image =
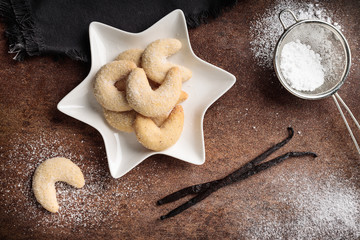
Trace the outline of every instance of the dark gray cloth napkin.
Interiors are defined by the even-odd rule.
[[[84,61],[90,61],[90,49],[88,35],[88,30],[89,24],[93,21],[98,21],[129,32],[139,32],[145,30],[171,11],[176,9],[180,9],[184,12],[187,21],[188,27],[193,28],[206,21],[209,17],[214,18],[218,16],[222,9],[230,7],[236,3],[236,0],[153,0],[149,1],[141,0],[66,0],[0,0],[0,14],[2,21],[6,23],[6,28],[5,33],[8,40],[10,52],[15,55],[14,59],[21,60],[27,56],[32,56],[44,54],[65,55],[73,59]]]

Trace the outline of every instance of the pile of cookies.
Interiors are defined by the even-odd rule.
[[[167,61],[167,57],[171,56],[180,50],[182,46],[180,40],[169,38],[171,39],[160,39],[151,43],[144,49],[130,49],[123,52],[118,55],[115,60],[103,66],[96,74],[94,85],[94,94],[98,102],[103,108],[105,118],[111,126],[121,131],[128,132],[135,132],[138,141],[145,147],[151,150],[160,151],[166,149],[175,144],[180,137],[184,123],[184,111],[180,103],[186,100],[188,96],[186,92],[182,91],[182,83],[190,79],[192,75],[191,71],[185,67]]]

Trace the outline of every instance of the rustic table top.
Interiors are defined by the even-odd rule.
[[[115,180],[110,176],[102,137],[95,129],[58,111],[56,107],[58,102],[85,78],[90,68],[88,64],[64,58],[60,59],[45,56],[28,58],[21,62],[13,61],[4,34],[0,35],[0,120],[0,239],[100,239],[104,238],[209,239],[356,239],[360,237],[360,158],[332,99],[312,101],[299,99],[289,93],[281,86],[272,69],[269,54],[282,26],[274,23],[279,10],[287,7],[304,10],[300,14],[328,16],[330,21],[338,26],[347,38],[352,52],[352,67],[349,76],[339,92],[356,117],[360,119],[360,26],[360,4],[358,0],[326,1],[311,5],[294,1],[263,1],[240,1],[234,7],[223,12],[218,18],[189,31],[190,40],[195,54],[204,60],[234,74],[237,80],[234,86],[208,109],[205,115],[203,127],[205,138],[206,162],[200,166],[189,164],[167,156],[157,155],[150,157],[121,178]],[[175,217],[162,221],[158,218],[184,201],[160,206],[155,205],[158,199],[183,187],[220,178],[233,171],[271,146],[286,137],[288,125],[295,129],[295,137],[273,157],[289,151],[314,151],[320,156],[315,159],[308,157],[292,159],[240,182],[218,190],[206,199]],[[31,179],[37,166],[43,161],[54,156],[67,157],[74,161],[83,171],[86,183],[84,188],[76,189],[64,183],[57,183],[57,197],[61,207],[59,213],[52,214],[43,209],[36,201],[31,189]],[[1,23],[0,32],[4,32],[5,26]],[[359,140],[360,132],[354,131]]]

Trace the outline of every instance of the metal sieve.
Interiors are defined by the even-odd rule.
[[[347,41],[341,32],[334,26],[326,22],[318,20],[298,20],[293,12],[287,8],[279,13],[279,19],[284,29],[284,31],[277,43],[275,48],[274,59],[274,66],[276,74],[282,85],[292,94],[303,99],[313,100],[325,98],[331,95],[341,115],[353,141],[360,155],[360,148],[348,123],[340,105],[346,110],[359,129],[360,125],[348,107],[337,92],[344,82],[349,72],[351,61],[351,55],[349,46]],[[295,40],[299,40],[303,44],[309,45],[314,52],[319,53],[322,59],[321,64],[324,69],[324,83],[318,88],[312,91],[300,91],[293,88],[284,77],[280,68],[281,60],[281,55],[284,45]],[[289,12],[294,19],[295,23],[287,27],[283,21],[282,17],[285,12]]]

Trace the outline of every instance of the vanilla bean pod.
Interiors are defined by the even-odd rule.
[[[227,176],[219,181],[219,188],[223,187],[247,178],[255,174],[267,169],[280,163],[291,157],[295,157],[310,156],[316,158],[318,154],[311,152],[288,152],[271,160],[255,166],[253,168],[246,172],[241,175],[236,174],[234,175],[231,174]]]
[[[235,178],[240,175],[252,168],[254,165],[259,163],[265,159],[270,155],[276,151],[289,142],[292,138],[294,134],[294,130],[290,127],[287,128],[288,132],[288,136],[282,141],[273,146],[252,160],[243,166],[239,169],[235,171],[231,174],[226,177],[231,178]],[[157,204],[160,205],[178,200],[186,196],[186,195],[199,193],[204,191],[210,187],[212,185],[218,181],[219,180],[214,180],[216,181],[207,182],[202,184],[198,184],[188,187],[184,188],[165,197],[157,201]]]
[[[229,176],[233,174],[231,174],[224,178],[219,180],[213,181],[207,189],[183,204],[171,211],[167,214],[160,217],[161,220],[175,216],[180,213],[201,201],[207,197],[212,193],[223,187],[247,178],[251,176],[278,164],[291,157],[295,157],[308,156],[317,157],[316,153],[310,152],[289,152],[259,165],[255,166],[251,169],[241,175],[236,174],[232,176]]]

